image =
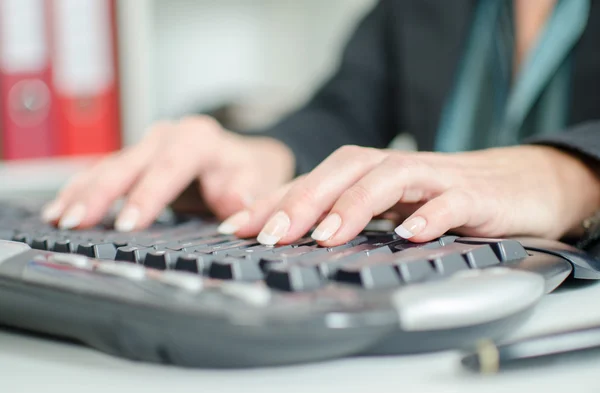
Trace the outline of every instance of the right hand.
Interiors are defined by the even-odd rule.
[[[214,119],[207,117],[193,117],[182,120],[178,123],[161,123],[154,126],[149,134],[138,144],[111,155],[101,160],[90,169],[76,176],[43,211],[42,218],[47,222],[52,222],[64,229],[89,227],[99,223],[117,199],[125,197],[125,202],[115,222],[115,229],[122,231],[130,231],[146,227],[153,222],[163,209],[172,202],[194,181],[198,181],[201,200],[195,201],[214,213],[218,219],[223,219],[243,208],[252,200],[264,193],[272,192],[291,179],[294,173],[294,155],[284,144],[272,138],[240,135],[225,130]]]

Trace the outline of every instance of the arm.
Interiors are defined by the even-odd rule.
[[[301,174],[309,171],[342,145],[353,144],[381,148],[387,146],[395,135],[395,130],[399,129],[392,121],[393,108],[399,108],[399,103],[394,102],[388,69],[391,60],[387,46],[389,39],[386,30],[389,25],[387,8],[390,1],[382,0],[361,23],[347,45],[337,71],[305,106],[262,134],[284,142],[293,152],[296,162],[296,173]]]
[[[575,173],[566,173],[565,175],[571,177],[575,176],[580,177],[585,180],[575,193],[579,195],[582,199],[580,206],[572,206],[573,209],[581,210],[584,218],[589,217],[600,208],[600,198],[598,189],[600,182],[600,119],[579,124],[563,132],[557,134],[531,139],[529,143],[554,147],[570,155],[579,161],[580,170]],[[578,237],[582,236],[583,225],[580,225],[571,231],[571,236]],[[592,236],[596,237],[600,236],[600,233],[586,233],[583,240],[588,241],[584,238]]]

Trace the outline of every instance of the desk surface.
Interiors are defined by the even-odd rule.
[[[539,369],[524,370],[493,376],[478,376],[467,373],[458,366],[459,354],[454,352],[402,357],[339,360],[325,363],[272,369],[225,371],[180,369],[172,367],[143,364],[122,360],[82,347],[0,331],[0,392],[31,392],[58,393],[79,392],[84,385],[87,393],[145,392],[182,392],[186,391],[209,392],[291,392],[308,393],[333,392],[374,392],[379,393],[396,392],[520,392],[524,391],[563,392],[567,389],[579,392],[600,392],[600,358],[596,361],[554,365]],[[530,321],[513,335],[520,336],[566,326],[600,321],[600,283],[588,285],[563,288],[548,296],[540,303]]]

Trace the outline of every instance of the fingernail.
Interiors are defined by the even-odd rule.
[[[130,232],[135,228],[140,216],[140,212],[138,208],[132,206],[128,206],[123,209],[120,213],[115,223],[115,230],[122,232]]]
[[[268,245],[273,245],[280,241],[287,233],[290,227],[290,220],[288,215],[281,211],[277,213],[267,222],[258,236],[257,239],[261,244]]]
[[[417,235],[424,230],[427,224],[426,220],[422,217],[412,217],[407,220],[402,224],[395,229],[396,234],[403,238],[408,239],[413,237]]]
[[[80,225],[86,213],[86,207],[82,204],[76,204],[67,211],[60,221],[58,225],[60,229],[71,229],[76,227]]]
[[[63,204],[57,201],[53,201],[44,207],[42,211],[41,217],[43,221],[47,223],[55,221],[59,218],[62,213],[64,208]]]
[[[321,241],[325,241],[330,239],[338,230],[341,226],[342,220],[338,213],[334,213],[327,216],[317,227],[313,232],[311,236],[314,240]]]
[[[250,214],[247,210],[243,210],[234,214],[221,223],[217,229],[220,234],[228,235],[236,233],[239,229],[247,224],[250,220]]]

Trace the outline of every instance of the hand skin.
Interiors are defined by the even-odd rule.
[[[223,219],[248,205],[250,200],[259,198],[262,192],[273,191],[293,178],[294,169],[294,156],[284,144],[274,139],[250,136],[243,136],[226,131],[214,119],[207,117],[186,118],[177,123],[161,123],[156,125],[140,143],[108,157],[73,179],[43,211],[42,218],[65,229],[89,227],[98,223],[117,199],[126,197],[126,201],[114,225],[120,231],[130,231],[146,227],[155,219],[165,206],[172,202],[194,181],[198,183],[203,201],[197,200],[196,204],[204,203],[218,218]]]
[[[258,236],[260,242],[266,244],[285,244],[297,240],[318,224],[312,235],[322,246],[335,246],[347,242],[357,235],[373,217],[391,212],[407,219],[395,230],[399,235],[417,242],[429,241],[451,230],[462,235],[493,237],[520,236],[531,236],[555,239],[577,233],[582,221],[600,208],[600,182],[595,171],[576,156],[551,147],[522,145],[517,147],[500,148],[453,154],[419,152],[413,153],[349,146],[341,147],[309,174],[288,184],[225,221],[223,233],[234,233],[242,237]]]

